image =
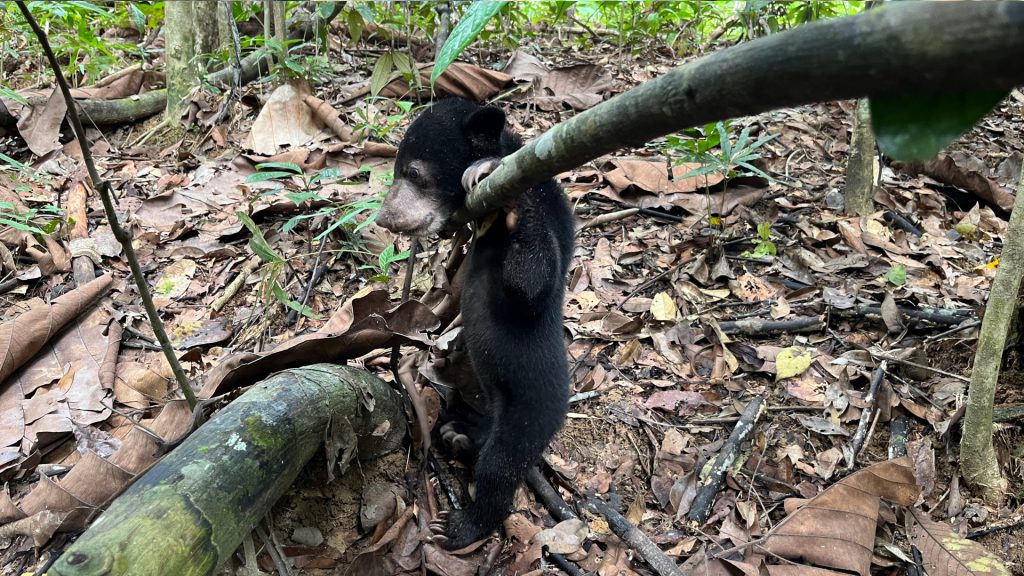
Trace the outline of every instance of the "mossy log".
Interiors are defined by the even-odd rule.
[[[92,525],[56,562],[48,573],[61,576],[104,575],[209,575],[221,566],[288,487],[327,436],[342,439],[343,463],[358,453],[359,458],[373,458],[399,447],[407,426],[398,396],[385,382],[362,370],[327,364],[320,364],[286,371],[271,376],[228,405],[134,483]]]

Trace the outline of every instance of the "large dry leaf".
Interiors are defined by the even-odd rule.
[[[67,111],[67,104],[59,89],[54,88],[43,106],[27,107],[21,112],[17,127],[30,150],[37,156],[42,156],[61,147],[59,140],[61,124]]]
[[[0,382],[0,386],[4,386],[8,377],[30,359],[66,325],[94,303],[111,286],[112,276],[105,275],[55,299],[49,304],[39,302],[31,305],[27,311],[0,325]]]
[[[223,227],[227,227],[232,235],[244,227],[234,215],[235,210],[246,203],[246,190],[238,184],[244,178],[232,164],[226,171],[202,166],[190,175],[191,181],[184,186],[172,187],[146,199],[132,216],[143,228],[150,228],[163,232],[180,232],[182,227],[193,227],[213,233],[221,233]],[[219,218],[203,218],[209,213],[229,216]]]
[[[309,86],[302,83],[288,83],[280,86],[274,91],[260,112],[243,144],[247,148],[264,155],[272,155],[287,147],[302,146],[330,135],[314,113],[313,109],[305,103],[304,98],[309,95]]]
[[[918,162],[914,163],[900,164],[899,167],[910,172],[920,172],[940,181],[969,191],[988,204],[997,206],[1007,212],[1012,211],[1015,197],[997,183],[972,167],[967,158],[956,158],[947,154],[939,154],[936,158],[924,163]]]
[[[761,547],[770,553],[791,560],[853,572],[865,576],[869,574],[881,499],[900,505],[908,506],[914,503],[920,491],[914,480],[912,464],[909,456],[876,464],[844,478],[811,500],[797,502],[802,505],[776,526],[766,537]],[[794,500],[787,502],[787,509]]]
[[[560,109],[564,103],[577,110],[584,110],[599,104],[603,99],[603,95],[613,87],[610,73],[603,67],[593,64],[582,63],[565,67],[557,68],[546,73],[541,79],[533,98],[540,109],[549,110]]]
[[[33,443],[39,433],[67,430],[65,425],[53,429],[45,416],[68,418],[79,426],[91,425],[106,419],[109,415],[116,361],[122,330],[119,323],[111,319],[110,313],[102,309],[95,309],[52,342],[47,353],[39,355],[11,378],[18,383],[26,397],[23,402],[26,418],[26,442]]]
[[[725,178],[720,174],[711,174],[706,177],[700,176],[685,178],[684,176],[701,165],[686,163],[673,167],[672,172],[673,179],[669,181],[665,161],[621,158],[613,158],[607,162],[605,177],[614,190],[620,193],[632,186],[641,191],[656,193],[668,193],[695,192],[707,186],[716,185]]]
[[[38,156],[42,156],[51,151],[59,148],[60,129],[67,110],[66,103],[59,89],[55,88],[50,91],[28,90],[18,92],[28,103],[23,104],[10,99],[4,99],[3,103],[13,117],[18,119],[18,130],[32,152]],[[139,66],[115,74],[99,82],[95,86],[71,89],[71,96],[76,99],[88,99],[105,100],[126,98],[139,93],[144,88],[148,73]]]
[[[418,67],[420,78],[419,88],[414,91],[404,79],[399,78],[387,84],[381,91],[382,96],[396,98],[406,98],[412,93],[419,99],[429,99],[432,94],[436,98],[447,96],[457,96],[476,101],[483,101],[495,95],[512,80],[510,75],[500,72],[482,68],[462,62],[453,62],[437,80],[432,92],[430,88],[430,79],[433,69],[432,65]]]
[[[979,575],[1008,576],[1012,574],[999,558],[979,543],[965,539],[954,532],[949,525],[933,521],[924,513],[914,508],[908,518],[909,534],[912,541],[921,552],[925,571],[930,576],[956,576]]]
[[[431,344],[427,333],[436,330],[440,324],[439,318],[427,307],[414,299],[394,307],[386,291],[379,290],[363,295],[357,295],[345,303],[339,311],[320,331],[292,339],[270,352],[262,354],[236,354],[228,357],[211,371],[200,395],[210,397],[240,385],[256,382],[274,372],[297,366],[326,361],[339,361],[360,356],[374,350],[405,343]]]
[[[0,528],[0,536],[30,535],[37,546],[41,546],[57,531],[74,531],[82,529],[94,513],[119,493],[136,475],[149,468],[157,456],[157,446],[151,434],[135,426],[108,461],[89,449],[59,482],[44,475],[18,503],[14,503],[6,491],[0,492],[0,522],[8,522]],[[150,431],[169,441],[176,439],[187,430],[191,419],[191,412],[184,401],[168,402],[155,419],[145,423]]]

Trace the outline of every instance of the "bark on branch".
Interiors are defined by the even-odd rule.
[[[894,3],[851,17],[818,22],[725,49],[693,61],[557,125],[503,161],[500,167],[478,184],[456,217],[462,223],[502,207],[535,183],[626,146],[638,146],[660,135],[722,119],[755,114],[778,108],[823,101],[900,94],[928,94],[1007,89],[1024,83],[1024,33],[1024,2],[941,2],[937,3]]]

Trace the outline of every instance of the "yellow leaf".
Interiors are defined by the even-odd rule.
[[[776,381],[802,374],[810,366],[812,359],[811,350],[797,346],[793,346],[784,349],[777,354],[776,359]]]
[[[668,293],[663,291],[655,295],[651,304],[650,310],[655,320],[662,321],[674,321],[677,314],[677,308],[672,298]]]

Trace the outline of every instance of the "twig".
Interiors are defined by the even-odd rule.
[[[395,344],[392,348],[389,362],[396,384],[401,384],[405,394],[405,398],[412,407],[420,432],[422,444],[421,449],[422,456],[426,457],[429,452],[431,443],[430,430],[427,425],[427,410],[422,398],[416,389],[414,378],[402,379],[400,365],[400,344]],[[419,248],[419,243],[417,239],[413,238],[406,264],[406,275],[404,279],[401,302],[404,303],[408,301],[410,296],[412,280],[415,272],[415,263]]]
[[[780,333],[792,333],[819,332],[824,328],[825,322],[823,314],[822,316],[798,317],[787,320],[769,320],[757,318],[719,322],[719,326],[724,334],[741,334],[749,336],[761,336]]]
[[[940,333],[928,336],[924,340],[925,344],[937,340],[958,332],[977,327],[981,325],[981,320],[975,320],[973,321],[967,322]]]
[[[100,195],[107,220],[113,234],[123,249],[151,325],[178,384],[190,408],[195,408],[197,401],[188,379],[176,356],[172,345],[157,311],[133,246],[131,233],[120,225],[112,200],[109,182],[102,180],[96,168],[75,103],[61,69],[51,48],[45,33],[37,23],[23,0],[17,0],[17,5],[38,39],[54,73],[57,82],[67,106],[67,114],[80,146],[83,159],[89,173],[93,186]]]
[[[890,425],[890,438],[888,450],[888,458],[893,459],[907,455],[907,445],[908,423],[906,418],[900,413],[895,416]]]
[[[898,308],[900,315],[913,319],[925,321],[937,324],[952,325],[958,324],[973,317],[976,313],[972,310],[965,308],[915,308],[903,306]],[[832,313],[837,316],[842,317],[882,316],[881,306],[860,303],[849,309],[833,309]]]
[[[640,212],[640,210],[636,208],[630,208],[613,212],[601,214],[595,217],[581,223],[577,230],[579,230],[600,225],[634,216]]]
[[[326,238],[322,238],[320,244],[308,284],[306,285],[300,304],[304,309],[313,290],[313,289],[319,282],[326,270],[326,266],[323,266],[323,253],[327,243]],[[285,325],[290,326],[294,325],[298,319],[299,310],[291,309],[286,316],[285,321]]]
[[[707,520],[716,496],[720,490],[728,470],[738,454],[740,446],[752,432],[764,408],[762,396],[756,396],[751,399],[728,439],[716,456],[707,479],[699,489],[687,517],[692,521],[702,526]]]
[[[223,294],[213,301],[210,308],[215,312],[219,312],[227,303],[244,285],[247,278],[260,266],[260,259],[254,254],[245,264],[241,272],[237,274],[229,285],[225,289]]]
[[[527,472],[526,479],[527,484],[556,520],[563,521],[570,519],[577,518],[577,516],[570,506],[564,501],[554,488],[543,475],[538,467],[534,466]]]
[[[887,369],[887,361],[883,360],[876,369],[871,380],[868,393],[864,400],[867,405],[861,413],[858,428],[852,440],[852,455],[847,466],[848,470],[852,469],[855,464],[857,454],[861,451],[865,443],[869,427],[872,422],[872,416],[876,407],[877,390],[884,376]]]
[[[546,557],[550,559],[552,563],[556,565],[570,576],[582,576],[583,572],[574,564],[565,557],[564,555],[552,552],[546,552]]]
[[[987,525],[970,531],[966,533],[965,538],[970,539],[975,539],[994,532],[1015,528],[1024,524],[1024,506],[1021,506],[1010,516]]]
[[[941,375],[965,382],[970,384],[970,378],[928,366],[916,363],[884,353],[872,351],[866,348],[872,358],[909,366]]]
[[[284,555],[282,554],[277,542],[273,539],[272,534],[261,525],[257,525],[255,529],[265,548],[271,557],[276,569],[281,576],[291,576],[293,573],[288,564],[284,559]]]
[[[660,576],[683,576],[677,565],[667,556],[644,534],[624,517],[603,501],[596,497],[589,497],[584,501],[588,510],[603,517],[616,535],[640,555],[649,566]]]

